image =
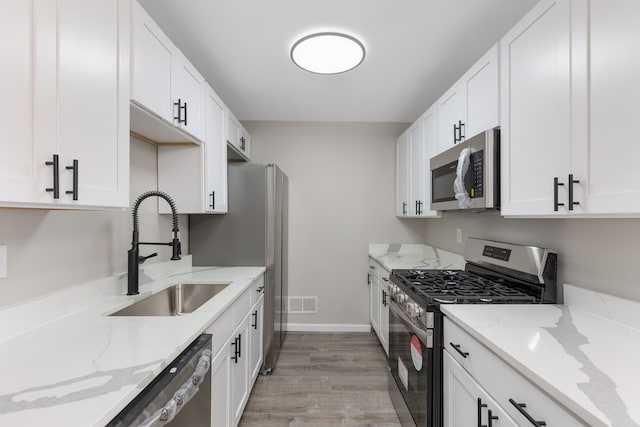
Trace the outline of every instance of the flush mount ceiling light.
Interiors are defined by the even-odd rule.
[[[305,36],[296,42],[291,49],[291,58],[296,65],[305,70],[313,73],[324,74],[336,74],[349,71],[361,64],[365,56],[365,49],[363,44],[355,38],[347,34],[331,32],[323,32]]]

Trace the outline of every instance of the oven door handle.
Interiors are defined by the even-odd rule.
[[[393,313],[401,319],[422,342],[427,348],[433,348],[433,340],[429,338],[428,332],[417,327],[413,322],[398,306],[399,304],[393,300],[391,300],[390,308]]]

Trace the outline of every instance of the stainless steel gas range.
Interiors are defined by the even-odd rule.
[[[389,328],[390,332],[389,366],[391,375],[389,386],[390,395],[403,426],[438,427],[442,426],[442,384],[443,316],[439,308],[441,304],[517,304],[552,303],[556,302],[557,254],[553,251],[542,248],[471,238],[465,243],[465,270],[393,270],[391,275]]]

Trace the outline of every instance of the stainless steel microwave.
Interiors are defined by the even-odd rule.
[[[499,128],[488,130],[458,144],[435,156],[431,160],[431,209],[440,211],[469,209],[470,210],[499,209],[500,203],[500,151],[499,147],[500,133]]]

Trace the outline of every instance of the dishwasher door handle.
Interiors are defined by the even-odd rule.
[[[196,394],[199,390],[199,386],[204,380],[207,373],[211,369],[212,353],[210,349],[202,352],[192,375],[174,394],[172,398],[162,407],[141,423],[138,427],[147,427],[151,426],[164,425],[172,420]]]

